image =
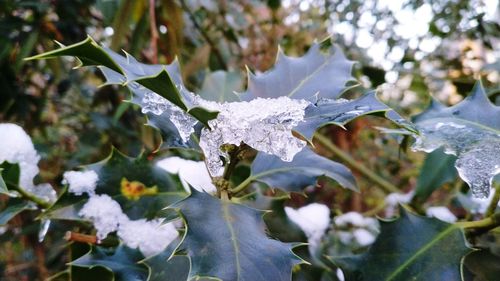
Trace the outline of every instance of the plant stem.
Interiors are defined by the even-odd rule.
[[[388,193],[396,193],[401,192],[399,188],[384,179],[371,170],[363,164],[358,162],[354,159],[347,153],[343,151],[332,143],[328,138],[320,134],[316,134],[315,137],[319,142],[323,146],[332,152],[343,161],[356,170],[368,178],[375,183],[384,191]]]
[[[44,209],[45,209],[51,206],[51,203],[47,202],[33,194],[29,192],[28,192],[21,188],[14,185],[12,185],[12,189],[16,190],[22,197],[22,198],[26,199],[35,203],[40,207]]]
[[[497,207],[500,200],[500,184],[495,184],[494,189],[495,189],[493,197],[491,200],[489,205],[485,213],[485,217],[490,217],[495,211]]]
[[[466,221],[454,223],[457,225],[462,228],[488,228],[490,229],[500,225],[500,213],[498,213],[484,219],[476,221]]]
[[[156,25],[155,4],[155,0],[149,0],[149,6],[150,26],[150,30],[151,34],[150,45],[152,52],[152,63],[157,64],[158,62],[158,50],[157,45],[159,37],[159,36]]]
[[[254,179],[254,177],[250,176],[249,176],[242,182],[237,186],[235,188],[231,189],[231,193],[234,194],[236,194],[242,191],[247,188],[247,187]]]

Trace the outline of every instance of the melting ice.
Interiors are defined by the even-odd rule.
[[[455,120],[451,121],[446,118],[437,118],[417,123],[417,127],[421,133],[412,149],[430,152],[440,147],[444,147],[445,153],[455,155],[459,158],[455,161],[455,166],[460,176],[470,187],[474,197],[484,198],[489,195],[493,179],[495,175],[500,173],[500,135],[494,131],[466,121]]]
[[[225,103],[220,105],[219,114],[216,119],[209,121],[209,125],[211,129],[203,128],[200,139],[200,146],[205,153],[208,169],[212,176],[221,176],[223,171],[223,164],[219,157],[226,156],[219,148],[224,144],[231,144],[238,145],[242,142],[257,150],[278,156],[285,161],[291,161],[296,153],[298,153],[307,143],[292,136],[291,129],[303,120],[305,107],[310,104],[307,101],[291,99],[287,97],[282,97],[274,99],[269,99],[259,98],[246,102],[241,102]]]

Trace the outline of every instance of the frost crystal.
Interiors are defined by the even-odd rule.
[[[162,252],[172,241],[178,237],[178,233],[173,223],[162,224],[162,220],[156,219],[151,221],[147,221],[144,219],[132,221],[128,220],[121,223],[118,229],[118,235],[128,247],[137,248],[146,256],[151,256]]]
[[[98,195],[90,197],[87,202],[79,212],[79,215],[86,219],[91,220],[93,224],[97,231],[97,238],[100,240],[104,239],[110,233],[117,230],[120,223],[129,219],[124,215],[120,206],[117,202],[107,195]]]
[[[436,206],[434,207],[429,207],[426,211],[426,215],[429,217],[434,217],[442,221],[450,223],[453,223],[457,221],[457,217],[447,208],[443,206]]]
[[[285,211],[289,219],[300,227],[307,236],[310,249],[311,252],[314,253],[319,245],[321,239],[324,234],[330,223],[330,209],[326,205],[315,203],[313,203],[306,206],[300,208],[296,210],[289,207],[285,207]]]
[[[40,157],[35,149],[31,139],[21,127],[15,124],[3,123],[5,124],[0,124],[0,146],[0,163],[7,161],[7,162],[19,165],[20,171],[19,186],[26,191],[31,193],[39,197],[48,202],[52,202],[56,200],[57,194],[49,184],[34,185],[33,180],[35,176],[39,173],[39,169],[37,165]]]
[[[280,97],[275,99],[267,99],[259,98],[246,102],[235,102],[221,104],[219,110],[220,112],[217,118],[208,122],[211,129],[203,128],[200,139],[200,146],[204,151],[207,163],[208,169],[212,176],[221,176],[223,171],[223,166],[220,157],[226,157],[225,153],[220,150],[220,146],[224,144],[229,144],[240,145],[242,141],[254,149],[278,156],[285,161],[291,161],[296,153],[298,153],[307,143],[292,136],[291,130],[304,119],[304,111],[309,103],[303,100],[296,100],[285,97]]]
[[[205,191],[209,193],[212,193],[216,191],[216,187],[213,185],[212,180],[203,161],[194,161],[188,160],[178,157],[171,157],[158,161],[156,165],[170,173],[178,175],[186,191],[190,193],[190,185],[194,188],[199,191]]]
[[[455,161],[455,166],[461,178],[470,186],[473,196],[480,198],[484,198],[488,196],[491,188],[493,179],[495,175],[500,173],[500,136],[495,132],[471,123],[458,120],[450,123],[447,119],[443,119],[443,122],[438,122],[431,120],[420,122],[417,126],[421,133],[413,147],[414,150],[418,150],[430,152],[440,147],[444,147],[445,153],[455,155],[459,158]]]
[[[62,184],[66,184],[69,185],[69,191],[74,194],[79,195],[86,193],[90,195],[94,194],[98,179],[98,175],[92,170],[87,171],[69,171],[64,173],[63,178]]]

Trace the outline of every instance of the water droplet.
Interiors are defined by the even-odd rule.
[[[356,105],[358,106],[353,107],[357,110],[363,111],[365,112],[370,110],[370,107],[368,106]]]
[[[459,115],[460,113],[460,111],[459,110],[455,110],[451,113],[454,115]]]

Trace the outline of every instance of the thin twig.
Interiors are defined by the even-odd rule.
[[[184,0],[180,0],[181,4],[182,7],[188,15],[190,19],[193,23],[195,27],[200,33],[205,40],[210,45],[213,52],[220,65],[222,66],[224,70],[228,69],[227,65],[222,55],[216,45],[197,21],[194,14],[193,13],[186,4]]]
[[[64,237],[65,240],[68,241],[72,241],[76,242],[93,244],[97,244],[97,237],[94,235],[89,235],[83,234],[76,232],[67,231]]]
[[[378,185],[382,190],[388,193],[394,193],[401,191],[394,185],[381,177],[364,165],[354,159],[348,154],[336,146],[326,137],[317,133],[314,138],[319,141],[319,143],[333,153],[343,161],[356,170]]]
[[[494,192],[493,198],[491,200],[485,213],[485,217],[489,217],[489,216],[493,215],[497,207],[500,200],[500,184],[496,184],[494,188],[495,191]]]
[[[149,9],[150,25],[151,39],[150,43],[150,47],[152,54],[152,63],[157,64],[158,62],[158,48],[157,44],[159,37],[159,35],[157,29],[155,11],[155,0],[149,0]]]

